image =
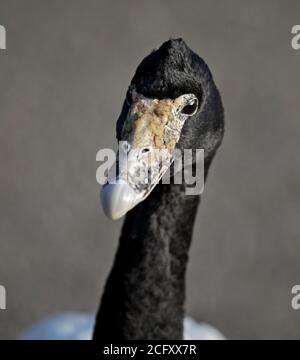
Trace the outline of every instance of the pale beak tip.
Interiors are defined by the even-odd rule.
[[[138,197],[132,188],[126,183],[115,183],[113,184],[107,184],[102,187],[100,195],[101,201],[104,212],[107,217],[113,220],[117,220],[122,217],[138,203],[137,199]]]

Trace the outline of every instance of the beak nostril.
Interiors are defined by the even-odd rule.
[[[150,148],[149,147],[145,147],[141,149],[141,153],[144,154],[150,151]]]

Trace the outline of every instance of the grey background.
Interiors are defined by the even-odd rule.
[[[105,218],[99,205],[99,187],[95,179],[96,164],[95,155],[100,148],[115,146],[115,125],[127,86],[140,60],[149,52],[171,36],[182,36],[209,64],[222,95],[226,112],[226,137],[212,167],[197,220],[188,271],[187,312],[197,319],[206,321],[218,327],[228,338],[300,338],[300,311],[291,310],[291,287],[300,282],[299,172],[300,52],[291,48],[291,27],[299,22],[300,5],[299,1],[120,1],[0,0],[0,23],[7,29],[7,50],[0,53],[0,282],[7,290],[7,311],[0,311],[0,339],[15,338],[24,328],[48,315],[63,311],[92,312],[97,307],[104,282],[112,262],[122,221],[112,222]]]

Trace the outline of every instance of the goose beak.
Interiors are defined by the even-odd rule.
[[[124,157],[127,158],[124,168],[120,161],[120,154],[121,150],[119,148],[118,158],[107,183],[102,187],[101,194],[101,203],[106,216],[115,221],[120,218],[142,201],[149,195],[161,178],[166,172],[170,166],[173,160],[172,155],[167,151],[160,152],[156,149],[145,151],[145,147],[141,149],[133,149],[127,153],[123,153]],[[117,165],[119,165],[119,169],[116,170]]]
[[[133,93],[133,102],[128,112],[123,126],[122,131],[117,160],[115,166],[111,170],[106,183],[102,188],[101,193],[101,201],[104,212],[110,218],[115,220],[120,218],[142,201],[148,196],[169,168],[173,161],[173,151],[179,139],[184,120],[177,116],[177,109],[181,105],[180,100],[162,99],[164,100],[153,99],[149,99],[139,94]]]

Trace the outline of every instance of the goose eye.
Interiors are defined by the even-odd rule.
[[[192,99],[182,108],[181,113],[185,114],[186,115],[190,116],[195,114],[198,108],[198,101],[195,97],[194,99]]]

